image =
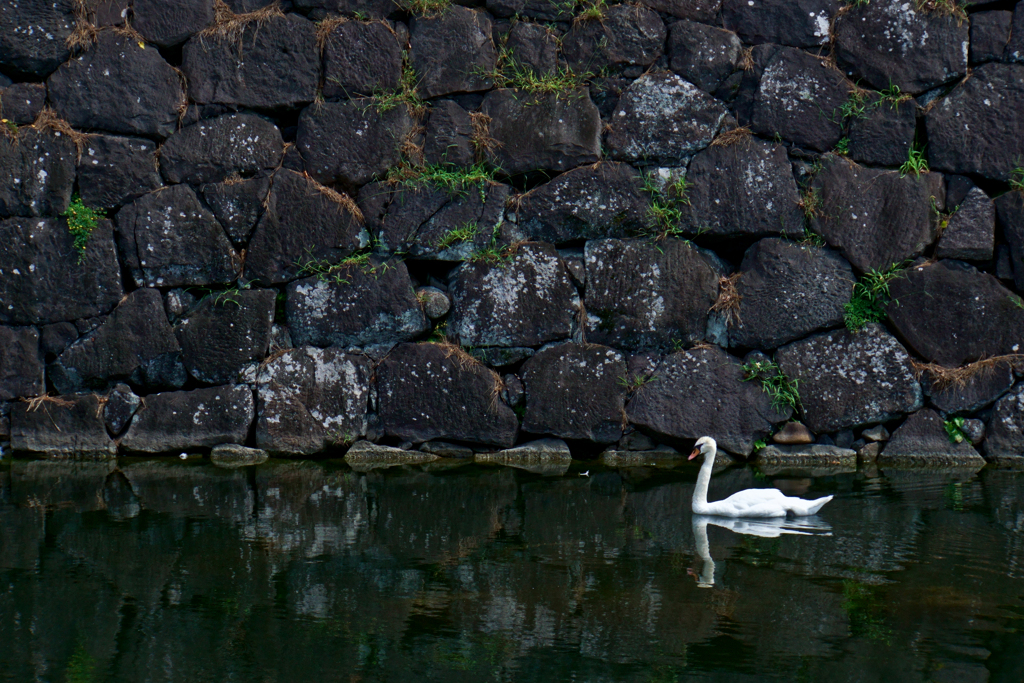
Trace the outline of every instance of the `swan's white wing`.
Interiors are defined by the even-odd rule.
[[[752,517],[761,518],[786,516],[786,510],[784,502],[785,496],[777,489],[769,488],[767,489],[750,489],[738,492],[723,500],[709,503],[707,507],[707,514],[731,517]]]

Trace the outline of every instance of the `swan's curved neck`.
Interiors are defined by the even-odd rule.
[[[692,500],[692,508],[694,512],[699,512],[699,508],[707,505],[707,493],[717,451],[716,445],[710,445],[709,449],[701,468],[698,477]]]

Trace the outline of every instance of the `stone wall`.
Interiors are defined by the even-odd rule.
[[[337,454],[357,440],[451,454],[512,447],[545,436],[567,440],[576,455],[683,445],[708,433],[733,455],[750,456],[770,440],[859,448],[865,458],[881,457],[920,459],[949,453],[998,460],[1024,455],[1024,5],[945,0],[643,0],[638,4],[526,1],[355,0],[58,0],[0,4],[0,439],[18,451],[57,454],[165,453],[239,443],[285,456]]]

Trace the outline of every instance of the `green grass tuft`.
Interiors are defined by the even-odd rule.
[[[745,374],[743,381],[758,381],[763,391],[770,397],[773,409],[778,409],[788,406],[795,411],[799,411],[800,399],[798,388],[798,380],[792,380],[787,377],[775,361],[753,361],[742,366]]]
[[[839,110],[842,120],[857,119],[866,118],[869,107],[867,100],[867,91],[855,87],[849,94],[847,101],[841,106]]]
[[[586,84],[593,74],[589,72],[577,73],[567,66],[559,66],[549,72],[538,72],[532,68],[523,64],[516,59],[512,50],[504,46],[499,49],[498,57],[495,68],[485,75],[493,80],[496,88],[510,88],[534,94],[547,94],[564,95],[575,92]]]
[[[444,165],[428,165],[420,166],[405,164],[389,169],[386,178],[388,182],[414,188],[429,186],[444,191],[453,196],[464,196],[470,189],[478,188],[484,201],[487,187],[494,180],[496,171],[489,170],[482,162],[469,167],[460,167]]]
[[[885,308],[891,302],[889,286],[890,282],[901,274],[907,264],[892,264],[888,269],[881,271],[873,269],[867,272],[854,286],[850,302],[844,305],[844,321],[847,329],[856,333],[869,323],[880,323],[884,321],[886,316]]]
[[[629,395],[633,395],[648,384],[656,380],[656,376],[652,375],[641,375],[631,377],[623,376],[618,379],[618,384],[625,389]]]
[[[963,443],[967,437],[963,431],[964,417],[954,417],[944,422],[944,429],[951,443],[956,444]]]
[[[333,263],[326,259],[318,259],[311,256],[304,262],[296,261],[295,265],[299,270],[299,274],[306,277],[313,276],[322,282],[332,284],[343,285],[352,284],[347,276],[354,267],[360,269],[365,273],[377,276],[391,267],[385,262],[379,265],[374,265],[371,260],[371,254],[368,250],[346,257],[337,263]]]
[[[1012,170],[1010,175],[1009,184],[1012,190],[1020,192],[1024,192],[1024,167],[1018,166]]]
[[[849,137],[843,136],[837,143],[833,151],[837,154],[844,155],[844,156],[849,154],[849,147],[850,141]]]
[[[915,144],[909,151],[908,160],[903,163],[900,168],[900,176],[904,177],[910,173],[912,173],[917,176],[924,172],[928,172],[929,168],[927,160],[924,154],[924,149],[919,147]]]
[[[685,232],[682,225],[684,214],[683,207],[691,204],[688,193],[691,186],[684,176],[669,182],[660,187],[651,174],[644,174],[642,190],[650,195],[651,199],[647,214],[647,218],[654,229],[654,238],[659,239],[682,236]]]
[[[80,196],[76,193],[72,198],[70,205],[61,215],[67,219],[69,232],[73,235],[73,246],[79,255],[79,264],[83,261],[89,239],[99,220],[105,216],[105,210],[85,206]]]
[[[406,106],[412,115],[418,115],[426,109],[426,104],[416,91],[417,81],[417,76],[413,68],[407,51],[402,51],[402,68],[399,86],[393,90],[375,90],[370,99],[370,107],[380,114],[386,113],[402,105]]]
[[[437,243],[436,248],[442,250],[447,248],[455,244],[472,240],[476,235],[478,231],[478,225],[473,222],[467,222],[446,232]]]
[[[430,16],[435,16],[443,13],[452,6],[451,0],[396,0],[396,5],[401,9],[413,15]]]

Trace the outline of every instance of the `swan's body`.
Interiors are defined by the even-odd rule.
[[[789,514],[799,516],[813,515],[832,499],[832,495],[813,500],[786,496],[776,488],[750,489],[738,492],[721,501],[707,502],[707,492],[717,451],[717,443],[711,437],[703,437],[696,442],[696,446],[688,459],[692,459],[702,453],[706,456],[698,476],[697,482],[692,501],[692,511],[696,514],[729,517],[765,518],[785,517]]]

